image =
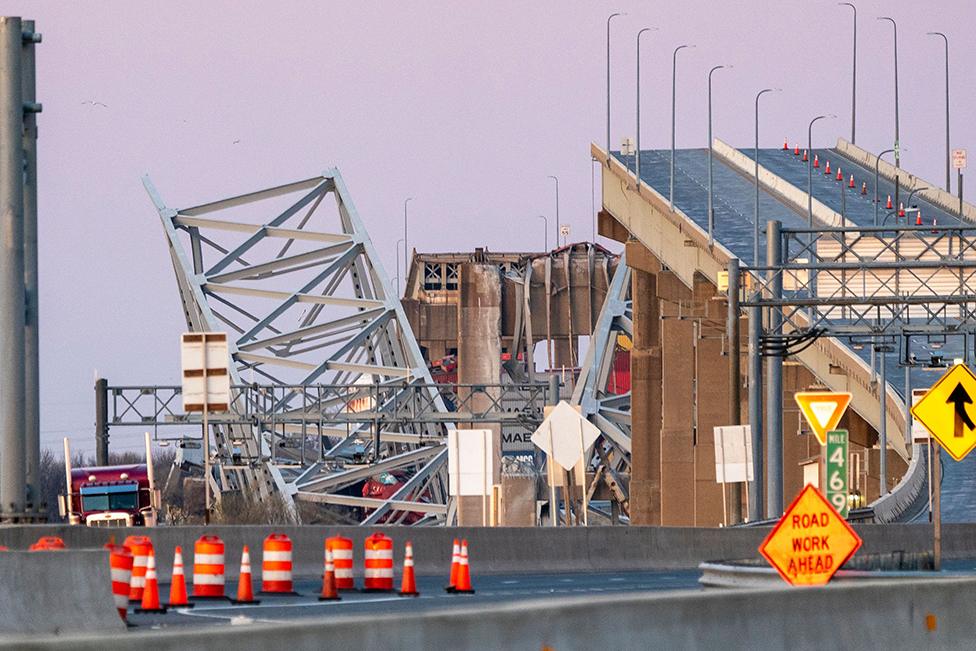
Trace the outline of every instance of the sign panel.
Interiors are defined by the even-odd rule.
[[[583,454],[595,441],[600,434],[600,430],[586,419],[572,406],[566,401],[560,401],[546,417],[538,429],[533,433],[531,440],[565,470],[571,470]]]
[[[448,433],[448,458],[449,492],[451,496],[474,495],[491,495],[493,480],[499,461],[492,452],[492,431],[488,429],[461,430],[451,429]]]
[[[952,157],[953,167],[956,169],[965,169],[967,160],[966,149],[953,149],[951,157]]]
[[[913,443],[926,443],[931,437],[928,430],[916,418],[912,418],[912,423],[911,430]],[[914,407],[922,399],[929,389],[912,389],[912,406]]]
[[[566,224],[560,225],[559,234],[564,237],[568,237],[571,233],[571,229],[570,225]]]
[[[797,404],[821,445],[826,445],[826,432],[835,429],[851,400],[851,392],[841,392],[816,391],[818,392],[797,392],[794,397]]]
[[[790,585],[825,585],[843,565],[861,546],[862,540],[815,487],[807,485],[793,501],[777,524],[759,547],[759,551]]]
[[[911,410],[913,417],[929,430],[955,461],[962,461],[976,445],[976,410],[972,407],[976,391],[976,375],[964,364],[958,364],[949,369],[925,394]]]
[[[182,388],[183,411],[228,411],[230,402],[230,379],[228,370],[229,352],[226,333],[202,332],[183,333],[181,340]]]
[[[848,460],[848,430],[835,430],[827,433],[827,441],[826,452],[827,458],[826,469],[827,499],[837,511],[841,517],[846,518],[848,514]]]
[[[750,426],[746,425],[713,427],[716,471],[716,483],[739,483],[753,480],[752,449]]]

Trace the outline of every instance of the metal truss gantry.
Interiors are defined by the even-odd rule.
[[[371,508],[366,523],[401,521],[412,512],[426,514],[425,521],[447,519],[446,446],[441,442],[450,421],[446,416],[439,422],[409,420],[407,392],[427,394],[432,411],[446,415],[448,410],[434,384],[401,307],[337,168],[316,177],[183,209],[169,209],[147,176],[143,183],[158,211],[165,232],[188,327],[191,331],[226,331],[230,335],[231,383],[237,386],[258,381],[292,388],[276,394],[268,411],[281,415],[282,424],[297,412],[343,409],[342,395],[330,391],[313,397],[299,388],[315,384],[331,386],[377,385],[379,403],[367,407],[390,414],[388,436],[373,437],[367,422],[350,423],[345,431],[318,431],[272,426],[267,421],[215,423],[212,431],[217,491],[239,491],[259,500],[277,491],[290,506],[296,500]],[[352,484],[380,471],[402,474],[406,481],[389,499],[375,500],[341,493]],[[363,445],[370,464],[354,472],[348,468],[353,450]],[[250,407],[247,396],[239,396],[231,411],[245,415]]]
[[[621,480],[620,473],[630,472],[631,432],[631,391],[620,394],[611,391],[612,375],[619,337],[623,334],[629,341],[633,338],[632,305],[630,298],[630,269],[626,264],[626,253],[622,253],[592,334],[580,375],[576,383],[570,403],[581,406],[581,413],[601,431],[602,435],[594,446],[590,464],[596,471],[596,476],[591,485],[591,493],[601,479],[607,484],[621,508],[629,515],[627,483]]]

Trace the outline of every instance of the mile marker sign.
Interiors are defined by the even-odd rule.
[[[790,585],[822,585],[827,583],[832,577],[861,546],[862,541],[856,533],[812,484],[808,484],[794,500],[778,523],[759,547],[759,551]]]

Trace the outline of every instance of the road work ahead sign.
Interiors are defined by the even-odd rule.
[[[976,445],[976,407],[972,404],[976,398],[976,377],[965,364],[958,364],[949,369],[926,393],[911,410],[914,418],[928,429],[950,455],[957,461],[962,461]]]
[[[813,485],[808,484],[795,499],[786,512],[761,545],[759,551],[787,582],[793,585],[825,585],[841,567],[861,546],[862,540]]]
[[[834,392],[819,391],[815,392],[799,392],[795,394],[795,400],[801,411],[822,447],[827,444],[826,433],[836,428],[853,396],[848,392]]]

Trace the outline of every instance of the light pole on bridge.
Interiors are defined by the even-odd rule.
[[[753,256],[753,266],[759,266],[759,252],[760,230],[759,220],[760,214],[759,153],[759,101],[761,96],[767,93],[774,92],[778,92],[782,89],[774,88],[767,88],[758,92],[755,98],[755,139],[754,162],[755,190],[754,229]]]
[[[944,40],[945,46],[945,112],[946,116],[945,121],[946,155],[945,168],[946,166],[946,192],[951,192],[951,183],[950,160],[951,155],[950,146],[950,123],[949,82],[949,48],[947,36],[941,32],[928,32],[927,35],[938,36]]]
[[[672,83],[671,140],[669,198],[669,207],[672,212],[674,208],[674,178],[675,156],[676,94],[676,64],[677,54],[680,50],[694,47],[694,45],[683,44],[676,47],[673,52],[672,79]]]
[[[614,17],[626,15],[625,13],[616,12],[607,17],[607,53],[606,64],[607,68],[606,73],[607,106],[606,127],[607,162],[609,167],[610,162],[611,140],[611,62],[610,58],[611,52],[611,22]]]
[[[893,30],[894,74],[894,105],[895,127],[895,138],[894,142],[895,164],[896,168],[900,168],[900,148],[899,125],[898,77],[898,57],[897,34],[897,26],[896,22],[893,18],[886,16],[882,16],[877,19],[888,21],[892,24]]]
[[[879,167],[881,158],[886,154],[894,152],[894,149],[888,149],[879,153],[876,158],[875,169],[875,176],[874,183],[875,195],[874,199],[875,205],[874,226],[879,226],[879,205],[880,201],[879,190]]]
[[[826,114],[817,116],[811,120],[808,126],[808,159],[807,163],[808,173],[808,186],[807,190],[808,200],[808,227],[813,229],[812,194],[812,168],[814,156],[812,145],[812,128],[814,123],[822,119],[831,119],[837,117],[832,114]]]
[[[734,66],[729,65],[718,65],[711,68],[708,74],[708,186],[708,204],[707,208],[708,228],[708,241],[710,248],[714,242],[713,236],[714,224],[713,199],[713,147],[712,124],[712,76],[715,71],[722,69],[729,69]]]
[[[641,177],[641,166],[640,162],[641,152],[641,120],[640,101],[641,97],[640,54],[640,38],[643,33],[651,31],[657,31],[657,27],[647,27],[638,31],[636,39],[637,43],[636,52],[636,138],[635,164],[636,184],[639,192]]]
[[[856,110],[856,72],[857,50],[857,10],[855,5],[850,2],[839,2],[838,6],[849,6],[853,11],[853,37],[852,60],[852,102],[851,125],[851,143],[855,144]]]

